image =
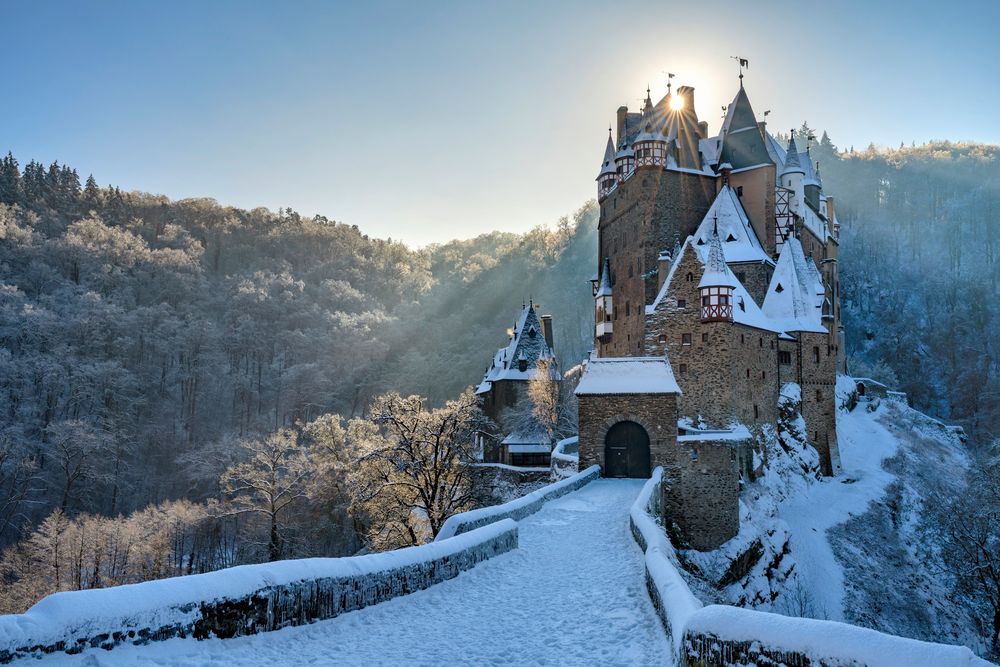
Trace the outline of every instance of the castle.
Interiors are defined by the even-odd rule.
[[[528,396],[529,384],[541,374],[555,384],[562,380],[554,354],[552,319],[550,315],[537,315],[534,302],[530,301],[522,309],[509,333],[508,345],[499,348],[476,391],[484,412],[497,426],[497,433],[479,433],[478,445],[483,461],[519,466],[549,466],[552,446],[551,434],[531,418]]]
[[[708,136],[708,125],[696,114],[694,89],[683,85],[654,104],[648,94],[640,112],[619,107],[615,136],[609,136],[597,179],[600,213],[597,270],[592,282],[595,305],[595,347],[578,386],[580,470],[597,462],[605,476],[648,477],[653,466],[665,467],[663,509],[679,540],[696,549],[714,549],[739,531],[739,483],[753,476],[752,431],[776,421],[781,390],[794,393],[805,422],[806,435],[819,454],[823,475],[835,475],[839,471],[834,386],[844,360],[837,261],[839,231],[833,197],[824,193],[818,165],[811,161],[807,137],[803,151],[793,132],[786,147],[780,144],[754,114],[741,75],[739,87],[717,136]]]

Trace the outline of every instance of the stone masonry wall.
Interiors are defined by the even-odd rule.
[[[604,471],[604,440],[609,429],[615,424],[622,421],[632,421],[641,425],[646,431],[650,440],[650,450],[651,468],[673,464],[677,432],[677,415],[676,394],[623,394],[618,395],[582,395],[578,397],[579,413],[579,467],[582,471],[592,465],[599,465]]]
[[[644,167],[638,169],[601,203],[601,221],[599,227],[598,267],[605,257],[609,257],[613,283],[614,315],[613,319],[614,331],[610,341],[597,344],[599,356],[641,356],[644,324],[644,306],[654,300],[658,286],[657,269],[659,252],[673,248],[675,235],[681,242],[696,229],[715,197],[715,178],[700,175]]]
[[[801,350],[800,359],[800,385],[802,393],[802,415],[806,424],[807,437],[819,453],[823,475],[831,476],[839,467],[839,450],[837,445],[835,384],[836,378],[836,353],[828,343],[829,335],[821,333],[807,333],[801,332],[797,334]]]
[[[676,466],[664,469],[664,482],[661,487],[664,518],[667,523],[676,527],[676,536],[694,549],[705,551],[717,548],[739,532],[739,474],[737,462],[737,450],[751,445],[748,441],[705,440],[682,437],[677,442]]]

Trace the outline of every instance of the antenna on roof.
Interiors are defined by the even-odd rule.
[[[713,216],[713,234],[718,237],[717,219],[718,217],[716,212]]]

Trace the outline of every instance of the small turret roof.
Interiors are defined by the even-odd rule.
[[[522,309],[514,328],[514,332],[507,345],[497,350],[492,363],[476,390],[477,395],[490,391],[493,382],[503,380],[531,380],[538,376],[537,360],[542,359],[549,361],[549,378],[559,382],[561,377],[552,351],[545,340],[537,314],[531,302]],[[528,361],[528,368],[520,372],[517,361]]]
[[[616,173],[616,166],[614,161],[616,152],[611,135],[611,131],[609,128],[609,134],[602,164],[598,177],[608,173]]]
[[[717,229],[714,229],[710,239],[708,255],[705,262],[705,270],[698,285],[699,289],[706,287],[735,287],[735,281],[730,280],[722,245]]]
[[[603,296],[612,296],[612,289],[610,281],[610,275],[609,258],[606,257],[603,262],[598,290],[595,295],[596,297]]]
[[[805,174],[805,170],[802,166],[797,148],[793,130],[786,152],[786,158],[784,163],[784,167],[781,172],[781,175],[793,173],[798,173]]]

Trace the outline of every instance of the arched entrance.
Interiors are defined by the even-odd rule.
[[[857,392],[860,397],[864,397],[866,394],[866,387],[864,383],[862,382],[858,382],[857,385]]]
[[[609,429],[605,437],[605,462],[604,477],[649,478],[651,473],[650,468],[650,444],[649,437],[646,431],[640,424],[630,421],[623,421],[615,424]]]

